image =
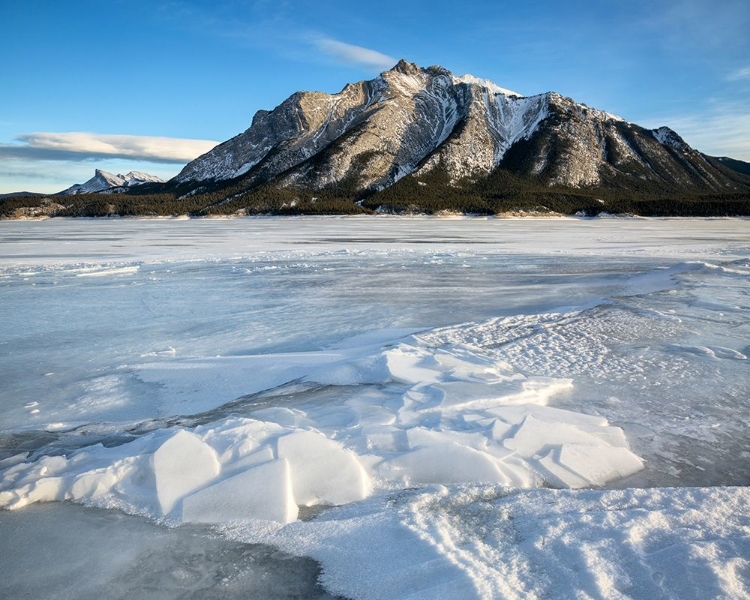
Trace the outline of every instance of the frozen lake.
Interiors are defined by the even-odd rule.
[[[562,596],[581,590],[595,597],[747,597],[750,592],[749,428],[750,418],[750,220],[350,218],[209,220],[57,220],[0,222],[0,506],[13,509],[49,500],[71,500],[99,510],[55,505],[0,514],[0,553],[20,552],[0,592],[36,596],[54,586],[54,578],[32,574],[28,564],[44,544],[40,531],[60,521],[58,538],[94,539],[101,528],[112,528],[137,559],[162,547],[191,548],[205,535],[214,553],[191,589],[197,598],[222,568],[246,573],[227,594],[288,597],[318,595],[315,563],[295,562],[291,554],[318,560],[327,591],[353,598]],[[112,597],[147,593],[123,584],[123,567],[85,584],[97,595],[111,579]],[[178,590],[162,575],[194,554],[180,549],[152,576],[164,583],[152,597],[177,597]],[[262,553],[261,570],[280,585],[261,588],[242,550]],[[698,578],[683,577],[686,560]]]

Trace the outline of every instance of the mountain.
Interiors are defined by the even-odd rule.
[[[159,177],[138,171],[132,171],[124,175],[120,174],[116,175],[96,168],[94,177],[82,184],[76,184],[60,192],[59,195],[71,195],[89,193],[101,192],[123,188],[127,188],[148,183],[162,183],[163,181]]]
[[[341,190],[354,199],[385,190],[406,177],[417,178],[440,174],[446,186],[458,187],[487,178],[498,170],[545,186],[570,189],[602,188],[606,189],[727,193],[748,190],[748,181],[718,161],[691,148],[677,133],[666,127],[650,130],[551,92],[525,97],[473,76],[456,76],[442,67],[423,68],[403,60],[375,79],[346,85],[340,93],[296,92],[272,111],[257,111],[249,129],[192,161],[169,183],[180,195],[195,194],[231,188],[226,200],[268,184],[279,190]]]

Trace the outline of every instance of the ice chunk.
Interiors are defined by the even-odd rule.
[[[541,486],[540,478],[525,459],[513,454],[503,456],[499,447],[489,446],[488,453],[493,456],[502,472],[509,480],[507,484],[513,487],[520,488],[527,488]]]
[[[70,489],[69,494],[72,499],[78,501],[85,499],[93,499],[107,492],[117,483],[118,479],[112,469],[99,469],[97,470],[83,473],[77,477]]]
[[[528,404],[545,405],[552,396],[572,387],[572,381],[568,379],[561,379],[538,377],[524,380],[512,380],[489,383],[482,382],[456,381],[436,384],[432,386],[443,391],[444,397],[440,404],[441,408],[460,408],[483,409],[490,408],[500,405]]]
[[[599,416],[583,414],[562,409],[531,404],[509,406],[501,406],[487,409],[486,412],[499,417],[507,423],[520,424],[528,414],[539,420],[551,423],[563,423],[573,425],[585,431],[589,432],[608,425],[607,419]]]
[[[295,502],[299,505],[308,506],[319,504],[341,504],[366,498],[370,491],[370,480],[355,454],[345,449],[339,444],[318,433],[310,431],[297,431],[278,439],[278,459],[286,458],[291,466]]]
[[[394,412],[385,408],[376,406],[371,407],[363,406],[358,406],[354,409],[359,415],[360,421],[366,422],[369,425],[392,425],[396,420],[396,416]]]
[[[569,444],[564,444],[560,450],[560,463],[567,468],[583,477],[595,485],[602,485],[610,481],[626,477],[643,469],[644,463],[639,457],[626,448],[620,447],[594,447]]]
[[[0,461],[0,469],[5,469],[11,467],[15,465],[24,463],[29,455],[29,452],[21,452],[23,453],[16,454],[9,457]]]
[[[402,450],[406,445],[406,436],[405,432],[389,427],[377,427],[373,428],[363,429],[365,445],[367,450],[383,452],[396,452]]]
[[[356,360],[346,360],[316,369],[304,379],[327,385],[350,385],[384,383],[390,380],[391,376],[385,356],[379,355]]]
[[[290,466],[287,460],[282,459],[262,464],[199,491],[183,499],[182,506],[182,517],[184,522],[211,523],[221,523],[229,521],[249,518],[273,521],[285,524],[296,520],[299,511],[293,496]]]
[[[409,484],[442,483],[467,483],[482,482],[507,484],[510,480],[503,473],[496,462],[489,455],[455,442],[447,442],[443,444],[424,447],[402,455],[383,463],[380,467],[380,473],[385,477],[392,480],[400,479]]]
[[[507,448],[515,450],[522,456],[531,457],[542,451],[548,446],[554,446],[567,443],[580,444],[587,444],[593,446],[607,446],[606,442],[599,437],[586,432],[572,425],[561,423],[551,423],[537,419],[529,414],[525,419],[513,437],[505,440],[504,444]]]
[[[553,476],[550,482],[564,487],[577,488],[593,485],[603,485],[610,481],[622,478],[637,472],[643,469],[643,461],[628,449],[621,447],[593,446],[573,444],[564,444],[558,449],[553,449],[537,462]]]
[[[215,451],[196,435],[185,430],[180,430],[160,446],[153,456],[152,462],[154,471],[158,501],[164,515],[168,514],[178,500],[208,483],[217,476],[220,470],[220,465]]]
[[[67,482],[65,478],[61,477],[45,477],[21,487],[14,491],[6,491],[0,492],[0,506],[12,510],[18,509],[37,502],[43,502],[60,501],[64,499],[64,492]]]
[[[560,463],[560,448],[552,448],[544,457],[540,458],[537,462],[542,468],[544,479],[553,486],[575,489],[590,486],[591,482],[585,478],[569,469]]]
[[[497,418],[493,423],[490,434],[493,440],[499,441],[507,437],[511,432],[515,426],[512,424],[507,423]]]
[[[522,383],[514,381],[496,383],[457,381],[435,384],[433,387],[443,392],[440,404],[441,409],[464,409],[468,408],[479,409],[507,403],[508,398],[521,392]]]
[[[274,422],[243,418],[229,421],[227,425],[206,433],[206,441],[216,446],[219,440],[226,438],[230,439],[236,446],[237,452],[241,455],[263,443],[286,432],[285,428]]]

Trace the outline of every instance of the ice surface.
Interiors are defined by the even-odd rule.
[[[0,276],[0,376],[0,505],[14,510],[35,502],[67,500],[142,515],[168,525],[210,522],[242,540],[269,543],[322,561],[326,586],[351,598],[571,596],[577,589],[593,597],[748,597],[747,487],[728,489],[591,491],[515,490],[510,488],[748,485],[750,466],[745,440],[750,421],[750,381],[747,376],[750,257],[750,222],[741,220],[658,220],[340,219],[191,220],[3,222]],[[297,520],[297,505],[332,505],[336,508],[303,510]]]
[[[23,511],[0,511],[0,553],[3,575],[0,579],[0,597],[18,600],[39,600],[45,598],[64,600],[142,599],[159,600],[195,599],[200,598],[287,600],[294,598],[317,600],[332,599],[316,582],[320,569],[313,560],[292,557],[271,546],[254,545],[223,539],[203,527],[190,525],[177,528],[158,527],[146,520],[117,512],[85,508],[67,502],[35,506]]]

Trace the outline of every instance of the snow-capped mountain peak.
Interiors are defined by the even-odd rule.
[[[678,134],[668,127],[663,126],[651,131],[653,135],[662,145],[670,147],[677,150],[683,150],[688,146]]]
[[[157,176],[137,171],[132,171],[124,175],[118,174],[116,175],[100,169],[95,169],[95,175],[89,180],[82,184],[76,184],[59,193],[62,195],[70,195],[103,192],[118,188],[130,187],[140,185],[146,183],[160,183],[164,181]]]

